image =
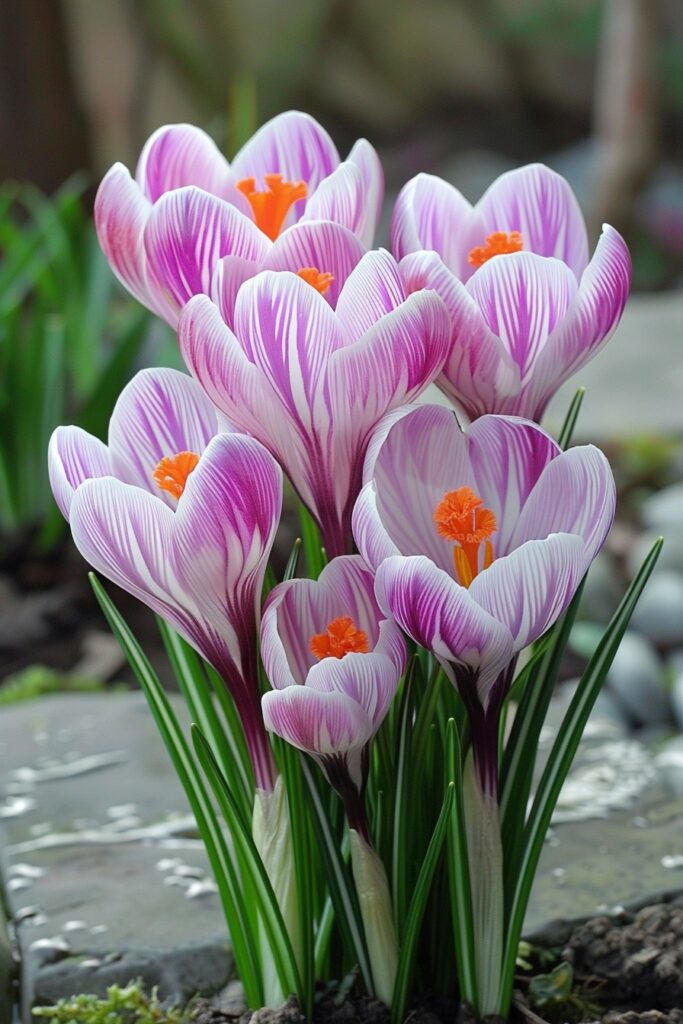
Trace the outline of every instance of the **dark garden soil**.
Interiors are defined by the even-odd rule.
[[[570,962],[575,973],[571,1000],[560,1006],[541,1010],[530,1007],[526,995],[529,979],[520,975],[510,1024],[683,1024],[683,905],[662,902],[631,913],[623,913],[619,919],[596,917],[574,928],[556,959]],[[312,1024],[390,1024],[390,1013],[382,1003],[356,994],[352,991],[337,996],[326,993],[316,1001]],[[212,1000],[200,1000],[192,1009],[189,1019],[193,1024],[306,1024],[306,1019],[294,999],[278,1010],[263,1009],[255,1013],[223,1010]],[[421,999],[408,1016],[405,1024],[475,1024],[475,1017],[463,1007],[459,1012],[452,1002]]]

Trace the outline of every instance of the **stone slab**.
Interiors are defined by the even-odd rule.
[[[83,990],[101,992],[114,981],[124,984],[138,975],[166,996],[180,1002],[196,992],[221,988],[233,974],[221,909],[187,805],[141,694],[57,695],[4,709],[0,721],[0,871],[22,961],[25,1024],[29,1023],[31,1001],[48,1002]],[[526,924],[526,933],[539,932],[557,918],[578,918],[665,891],[683,890],[683,871],[671,866],[683,852],[683,806],[667,793],[653,755],[612,722],[592,721],[561,802],[552,837],[544,849]],[[548,752],[563,705],[556,700],[542,738],[542,755]]]
[[[181,1003],[197,991],[217,991],[234,973],[221,908],[192,816],[141,693],[124,694],[59,695],[4,709],[0,720],[0,871],[22,964],[22,994],[24,1021],[30,1021],[30,1004],[47,1002],[82,991],[102,992],[114,981],[124,984],[139,975],[150,985],[158,985],[162,996]]]

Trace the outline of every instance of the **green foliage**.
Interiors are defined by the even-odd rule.
[[[531,979],[528,992],[530,1001],[535,1008],[540,1010],[560,1006],[567,1002],[571,996],[573,983],[573,969],[568,962],[562,961],[548,974],[537,975]]]
[[[104,683],[100,680],[79,677],[61,673],[41,665],[33,665],[5,679],[0,686],[0,706],[12,704],[59,692],[100,692],[104,690]]]
[[[39,547],[48,548],[62,535],[64,524],[51,496],[46,465],[46,449],[51,432],[60,422],[72,422],[103,438],[116,397],[136,368],[142,347],[150,337],[152,317],[121,293],[99,247],[82,198],[84,181],[73,178],[51,199],[29,186],[8,183],[0,187],[0,465],[0,554],[3,535],[20,532],[37,534]],[[154,329],[160,339],[171,335],[154,321]]]
[[[105,999],[95,995],[83,994],[60,1000],[56,1005],[34,1008],[32,1012],[35,1017],[47,1019],[48,1024],[180,1024],[183,1016],[179,1010],[161,1008],[155,988],[149,997],[144,993],[140,982],[136,981],[122,988],[116,984],[109,987]]]

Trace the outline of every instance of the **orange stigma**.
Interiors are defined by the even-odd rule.
[[[473,248],[468,255],[468,262],[477,269],[491,258],[497,255],[514,253],[523,250],[523,241],[521,233],[517,231],[506,232],[502,231],[496,231],[487,236],[484,245]]]
[[[468,587],[479,572],[479,547],[484,543],[483,568],[487,568],[493,561],[493,546],[488,538],[498,529],[495,515],[491,510],[483,507],[483,500],[468,487],[464,486],[454,491],[446,493],[434,510],[433,518],[439,535],[445,539],[456,542],[453,553],[456,577],[464,587]]]
[[[331,621],[327,626],[324,633],[314,635],[310,641],[309,647],[312,653],[320,660],[329,657],[341,659],[348,653],[367,653],[369,649],[367,634],[356,626],[351,616],[340,616]]]
[[[331,273],[319,271],[316,267],[306,267],[298,270],[297,275],[321,294],[326,292],[335,279]]]
[[[284,181],[281,174],[265,174],[263,178],[266,188],[261,191],[255,189],[255,177],[245,178],[236,183],[237,189],[245,195],[251,206],[256,224],[271,240],[275,240],[278,236],[292,204],[307,197],[307,186],[304,181],[294,182]]]
[[[199,455],[193,452],[185,451],[179,453],[172,457],[165,457],[161,459],[153,473],[154,479],[161,490],[166,491],[178,500],[182,496],[188,477],[198,464],[199,460]]]

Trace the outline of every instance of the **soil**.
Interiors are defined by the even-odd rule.
[[[624,912],[618,918],[596,917],[574,928],[558,958],[571,962],[574,971],[573,1005],[540,1012],[529,1006],[524,995],[529,978],[520,977],[510,1024],[683,1024],[683,904],[676,902],[651,905],[631,913]],[[317,997],[312,1020],[314,1024],[390,1024],[390,1013],[382,1003],[345,989],[343,993],[326,992]],[[226,1008],[211,1000],[199,1000],[194,1006],[188,1019],[191,1024],[307,1024],[296,1000],[292,999],[279,1010],[264,1009],[251,1013],[236,1005]],[[420,999],[406,1018],[407,1024],[477,1024],[467,1007],[458,1008],[452,1001]]]

